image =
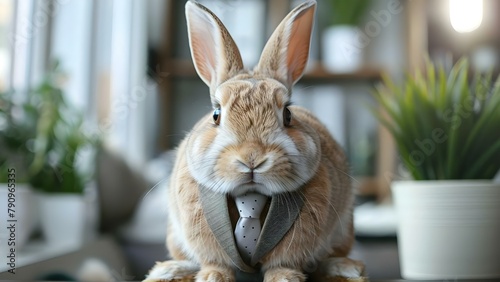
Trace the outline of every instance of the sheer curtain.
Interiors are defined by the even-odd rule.
[[[12,42],[15,37],[13,36],[14,32],[15,8],[15,2],[12,0],[0,0],[0,91],[5,91],[11,86],[11,82],[12,76],[11,77],[12,57]]]

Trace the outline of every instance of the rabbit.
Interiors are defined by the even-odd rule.
[[[238,48],[223,24],[209,9],[194,1],[188,1],[185,6],[191,54],[197,74],[209,88],[211,102],[214,110],[202,118],[187,135],[177,148],[177,156],[169,185],[167,243],[172,260],[157,263],[150,271],[145,281],[236,281],[235,272],[262,273],[264,281],[304,281],[308,278],[341,276],[355,278],[363,276],[363,263],[347,258],[353,242],[353,194],[347,161],[342,149],[313,114],[302,108],[291,104],[291,88],[302,76],[307,62],[316,2],[306,1],[291,11],[278,26],[265,46],[257,66],[252,70],[245,70]],[[233,199],[247,193],[256,193],[269,199],[260,218],[263,225],[257,248],[261,254],[245,262],[235,248],[233,231],[239,216]]]

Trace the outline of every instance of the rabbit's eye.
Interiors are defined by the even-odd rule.
[[[289,107],[285,107],[283,113],[283,117],[284,125],[288,127],[288,125],[289,127],[291,122],[292,116],[292,115],[289,109],[287,108]]]
[[[221,113],[221,109],[219,108],[218,108],[214,110],[213,117],[215,124],[218,125],[220,124]]]

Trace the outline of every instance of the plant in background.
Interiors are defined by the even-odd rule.
[[[29,182],[28,168],[33,159],[32,149],[30,146],[36,135],[36,111],[31,105],[20,102],[14,92],[0,93],[0,183],[7,182],[8,169],[13,167],[16,171],[16,180],[18,183]]]
[[[330,8],[329,12],[328,19],[330,25],[344,25],[357,26],[361,21],[371,1],[361,0],[331,0],[327,2],[329,2]]]
[[[359,70],[363,64],[363,55],[366,41],[359,27],[368,7],[373,1],[359,0],[328,0],[329,6],[319,9],[320,17],[325,28],[321,32],[321,57],[323,65],[328,72],[353,72]]]
[[[32,91],[29,92],[26,100],[22,102],[15,101],[16,95],[11,93],[2,97],[1,104],[1,119],[6,126],[0,128],[0,143],[9,145],[0,150],[0,166],[15,164],[19,165],[18,171],[22,172],[33,187],[44,192],[77,193],[82,193],[86,182],[92,174],[82,171],[82,157],[86,151],[91,150],[98,140],[86,132],[83,127],[83,114],[66,101],[62,92],[58,85],[58,81],[62,76],[58,69],[58,64],[54,63],[50,71],[42,83]]]
[[[447,72],[442,65],[437,67],[428,60],[425,74],[419,71],[413,76],[408,75],[402,85],[396,85],[389,77],[384,77],[384,84],[376,89],[376,98],[386,115],[374,111],[380,121],[392,134],[399,150],[402,161],[415,180],[474,179],[492,179],[500,169],[500,78],[494,81],[491,73],[484,74],[476,73],[473,77],[469,76],[469,62],[463,58]]]

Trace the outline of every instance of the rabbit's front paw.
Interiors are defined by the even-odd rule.
[[[196,276],[196,282],[235,282],[234,272],[229,268],[222,267],[216,266],[203,266]]]
[[[306,279],[305,275],[300,271],[292,269],[286,268],[273,268],[275,269],[270,269],[265,272],[264,277],[264,282],[304,282]]]
[[[320,266],[319,271],[323,277],[333,277],[354,278],[358,278],[364,276],[364,263],[350,259],[346,257],[333,257],[325,260],[321,262]]]
[[[189,279],[189,277],[193,277],[199,270],[199,266],[194,263],[189,261],[185,261],[169,260],[170,261],[157,262],[155,266],[151,269],[147,277],[143,282],[174,281],[181,281],[184,279]]]

